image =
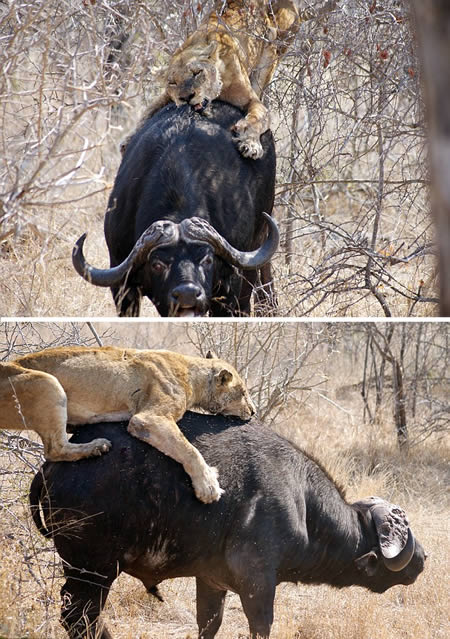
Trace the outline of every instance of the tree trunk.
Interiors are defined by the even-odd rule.
[[[425,97],[429,122],[431,173],[432,180],[431,201],[433,215],[435,220],[439,253],[440,303],[441,316],[450,316],[450,4],[449,0],[410,0],[415,12],[420,57],[422,65],[425,90]]]
[[[407,424],[406,417],[406,411],[402,367],[400,363],[397,359],[394,359],[392,364],[393,368],[394,405],[394,418],[396,427],[398,444],[401,451],[406,452],[409,445]]]

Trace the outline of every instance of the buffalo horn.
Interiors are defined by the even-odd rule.
[[[84,233],[77,241],[72,252],[72,262],[77,272],[86,280],[94,285],[108,287],[118,284],[124,280],[132,269],[138,267],[146,260],[149,253],[155,248],[161,246],[166,246],[177,243],[179,236],[179,230],[178,225],[168,221],[157,221],[144,231],[128,256],[120,265],[106,269],[99,269],[92,266],[86,262],[83,253],[83,247],[86,236]]]
[[[196,217],[183,220],[180,224],[182,236],[189,240],[198,242],[201,241],[209,243],[213,248],[216,254],[232,264],[242,269],[252,269],[260,267],[269,261],[277,249],[279,242],[279,233],[277,225],[274,219],[266,213],[262,212],[269,230],[268,236],[262,246],[253,251],[241,251],[231,246],[206,220]]]
[[[379,545],[385,566],[390,570],[396,572],[400,571],[408,565],[415,551],[415,539],[409,527],[406,513],[399,507],[395,505],[376,497],[372,497],[362,502],[369,508],[374,522],[378,537]]]

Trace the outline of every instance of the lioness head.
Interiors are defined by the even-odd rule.
[[[222,88],[222,83],[217,64],[212,56],[216,48],[217,43],[213,42],[202,50],[193,47],[189,47],[174,54],[167,75],[167,93],[176,105],[189,104],[196,110],[202,111],[215,99],[219,96]]]
[[[222,360],[216,358],[208,353],[208,358],[212,359],[210,393],[208,410],[212,413],[237,416],[243,419],[250,419],[256,412],[256,408],[251,398],[244,382],[232,365]]]

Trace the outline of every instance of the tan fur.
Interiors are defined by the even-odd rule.
[[[128,430],[133,435],[157,448],[180,463],[191,477],[195,493],[199,499],[207,503],[219,499],[222,492],[217,479],[217,469],[208,466],[198,450],[186,440],[176,423],[188,409],[198,408],[211,412],[238,416],[247,420],[254,412],[254,407],[244,383],[234,368],[223,360],[187,356],[168,351],[142,350],[107,347],[96,348],[66,347],[45,350],[19,358],[13,362],[0,364],[0,428],[12,430],[35,430],[43,440],[45,458],[54,461],[72,461],[107,452],[112,444],[106,439],[97,439],[85,444],[70,443],[67,438],[66,425],[130,419]]]
[[[198,110],[202,109],[214,99],[219,98],[246,111],[246,116],[234,125],[239,150],[246,157],[257,159],[264,155],[260,137],[270,126],[269,113],[260,100],[261,93],[270,81],[280,55],[284,50],[299,24],[298,13],[293,0],[229,0],[225,3],[219,0],[214,10],[205,21],[172,56],[167,70],[165,92],[149,107],[144,120],[172,101],[178,106],[188,103]],[[123,153],[126,147],[128,139],[121,147]]]

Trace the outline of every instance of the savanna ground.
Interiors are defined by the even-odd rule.
[[[303,22],[264,96],[272,114],[278,159],[275,216],[281,228],[282,242],[273,264],[281,316],[395,316],[432,316],[437,314],[433,228],[429,214],[425,131],[418,68],[407,0],[339,0],[335,2],[299,0]],[[86,259],[100,268],[110,266],[102,229],[107,200],[120,160],[119,143],[135,127],[147,105],[158,93],[167,58],[212,8],[213,0],[76,0],[2,0],[0,10],[0,316],[115,316],[115,310],[109,291],[88,285],[74,272],[70,255],[75,240],[87,231]],[[303,10],[325,6],[335,7],[318,16]],[[147,301],[141,310],[144,316],[155,316],[155,308]]]
[[[448,323],[379,324],[273,323],[124,323],[2,324],[0,335],[0,360],[9,360],[22,353],[60,344],[112,344],[143,348],[169,348],[203,356],[210,347],[234,364],[245,378],[264,422],[320,459],[335,479],[346,487],[348,501],[376,494],[406,508],[413,531],[429,554],[424,572],[411,587],[398,586],[379,596],[355,587],[338,591],[325,586],[280,585],[277,590],[273,639],[443,639],[449,635],[448,618],[448,426],[449,400]],[[0,440],[0,638],[60,639],[65,636],[59,624],[59,590],[63,582],[61,566],[50,542],[44,540],[34,528],[27,506],[27,492],[33,475],[42,462],[40,442],[29,433],[2,433]],[[195,638],[196,634],[194,579],[176,579],[162,583],[163,603],[149,597],[139,581],[121,574],[114,585],[104,614],[115,639]],[[229,594],[219,639],[233,639],[247,635],[248,629],[237,595]],[[395,383],[396,362],[401,364],[401,390]],[[403,421],[397,414],[399,395],[403,403]]]

